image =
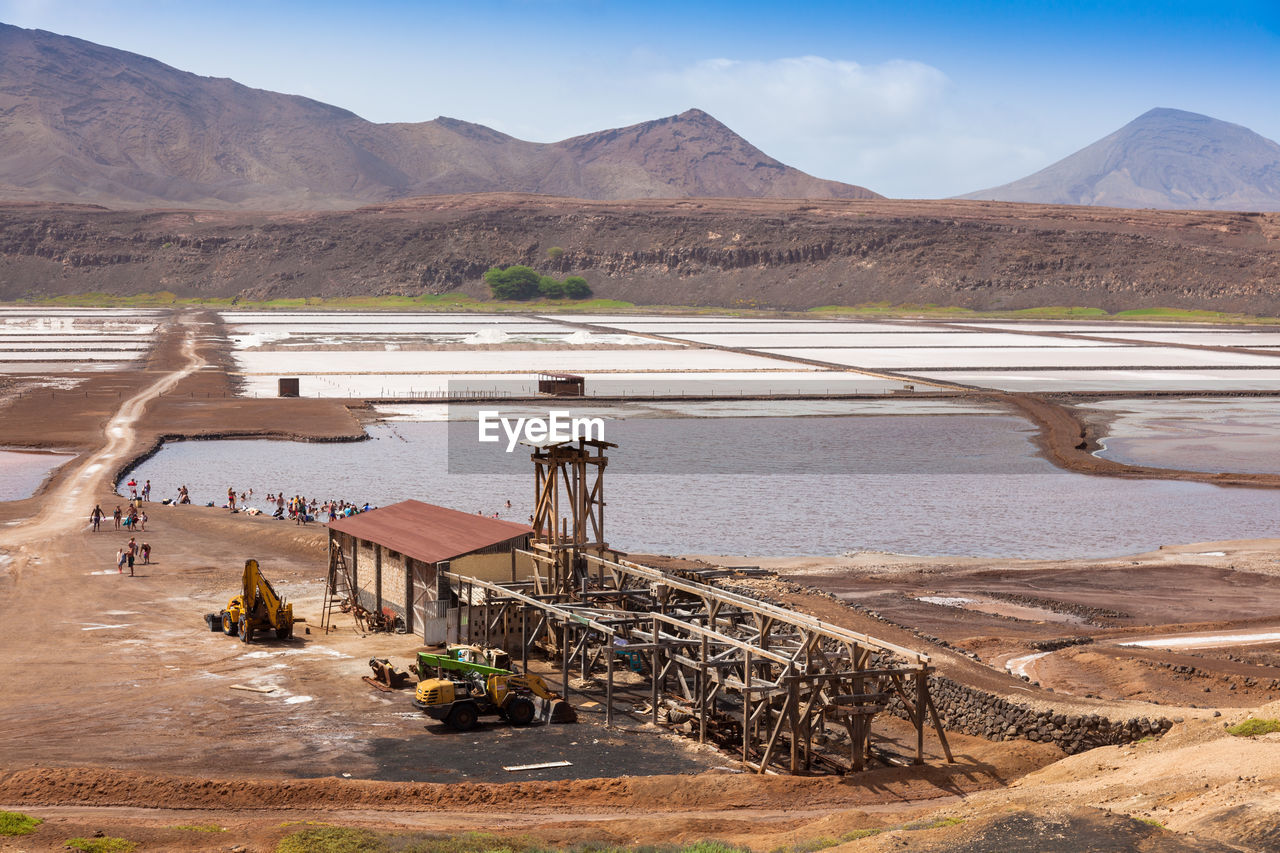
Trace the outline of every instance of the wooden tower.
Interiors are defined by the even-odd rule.
[[[536,560],[538,593],[578,599],[587,570],[583,555],[604,556],[608,548],[604,532],[605,501],[603,487],[603,475],[608,462],[606,450],[617,445],[602,440],[580,438],[536,447],[531,455],[535,474],[535,505],[530,550],[543,558]]]

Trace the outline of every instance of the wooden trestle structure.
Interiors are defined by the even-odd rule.
[[[535,476],[535,498],[532,525],[534,533],[529,546],[539,555],[536,588],[538,593],[565,594],[578,586],[585,570],[584,555],[604,555],[609,550],[604,537],[604,471],[608,461],[605,451],[617,445],[600,440],[580,438],[576,440],[535,446],[531,455]]]
[[[566,699],[572,670],[587,684],[603,675],[606,725],[613,725],[615,670],[620,663],[649,677],[651,719],[691,724],[700,743],[712,740],[739,753],[744,764],[756,770],[849,772],[863,769],[874,755],[872,723],[895,700],[916,729],[914,764],[924,764],[925,726],[932,724],[949,762],[953,758],[929,691],[930,656],[686,576],[630,562],[607,546],[604,535],[603,475],[608,442],[581,440],[534,448],[536,509],[530,549],[515,552],[531,561],[535,570],[530,581],[500,584],[443,571],[455,590],[467,641],[500,646],[525,663],[535,645],[559,660]],[[831,732],[847,732],[847,749],[831,750]]]

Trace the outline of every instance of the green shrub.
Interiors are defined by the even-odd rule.
[[[551,261],[559,260],[564,254],[565,250],[557,246],[547,249],[547,256]]]
[[[555,299],[563,298],[566,294],[566,287],[564,283],[550,276],[541,276],[539,284],[539,291],[540,295],[546,298]]]
[[[18,812],[0,811],[0,836],[15,836],[31,834],[43,821]]]
[[[214,833],[226,832],[227,829],[218,825],[210,824],[202,825],[174,825],[174,829],[193,832]]]
[[[564,295],[571,299],[579,300],[588,298],[593,294],[585,278],[578,276],[570,276],[565,279],[563,283]]]
[[[1262,719],[1250,718],[1228,728],[1227,732],[1233,736],[1242,737],[1251,737],[1273,733],[1280,732],[1280,720],[1274,719]]]
[[[292,833],[281,840],[276,848],[276,853],[381,853],[388,848],[374,833],[364,830],[339,827],[319,827],[305,829]]]
[[[490,287],[492,295],[496,298],[506,300],[526,300],[538,295],[541,277],[533,268],[522,265],[513,265],[506,268],[492,267],[484,275],[484,279]]]
[[[863,839],[877,835],[885,830],[874,828],[864,828],[850,831],[841,835],[840,842],[845,842]]]
[[[87,853],[131,853],[138,847],[137,843],[121,838],[106,836],[102,837],[88,838],[79,837],[67,839],[65,843],[66,848],[83,851]]]

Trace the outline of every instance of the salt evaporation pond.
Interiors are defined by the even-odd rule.
[[[60,465],[75,457],[73,454],[0,450],[0,501],[21,500],[30,497],[50,473]]]
[[[857,417],[641,418],[610,424],[606,437],[621,444],[611,452],[606,484],[608,539],[614,546],[634,552],[747,554],[767,556],[838,554],[863,548],[903,553],[1039,558],[1080,558],[1112,556],[1154,549],[1161,544],[1274,536],[1274,519],[1280,516],[1280,491],[1224,488],[1195,483],[1089,477],[1061,471],[1036,455],[1027,422],[1003,414]],[[475,423],[416,422],[376,425],[370,441],[336,445],[271,441],[202,441],[170,444],[132,473],[155,484],[159,496],[174,494],[179,483],[188,485],[194,502],[222,501],[228,487],[254,490],[256,502],[275,490],[383,504],[411,498],[523,522],[531,512],[533,477],[527,452],[504,453],[499,446],[475,444]],[[450,430],[454,430],[454,454],[448,455]]]
[[[762,354],[775,353],[864,368],[936,371],[964,369],[1085,368],[1185,368],[1232,366],[1280,369],[1280,357],[1260,354],[1143,346],[1091,346],[1085,341],[1086,346],[1057,348],[1040,346],[986,348],[945,347],[868,350],[845,348],[805,349],[761,349]]]
[[[1186,399],[1144,399],[1101,401],[1081,407],[1110,417],[1102,449],[1095,455],[1130,464],[1213,472],[1248,473],[1280,473],[1280,408],[1273,399],[1227,398],[1190,398]]]
[[[1251,368],[1247,369],[1220,368],[1196,369],[1143,370],[1139,369],[1094,370],[956,371],[923,371],[911,374],[926,380],[930,379],[1001,390],[1035,392],[1077,392],[1108,391],[1137,392],[1152,391],[1175,392],[1280,391],[1280,369]]]
[[[586,373],[586,395],[631,397],[720,395],[741,396],[784,394],[890,394],[903,390],[908,383],[861,373],[817,370],[797,371],[771,371],[663,372],[645,373]],[[537,393],[537,375],[505,373],[369,374],[337,372],[300,376],[301,395],[344,398],[424,397],[458,395],[528,396]],[[288,373],[240,376],[242,395],[276,397],[279,379]]]

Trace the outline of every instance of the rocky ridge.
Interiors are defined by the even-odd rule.
[[[650,304],[793,309],[878,302],[950,305],[979,309],[1018,309],[1060,304],[1115,310],[1160,306],[1280,315],[1280,215],[1123,211],[967,202],[713,200],[602,202],[507,194],[433,197],[353,211],[298,213],[163,211],[132,212],[49,205],[0,205],[0,299],[94,292],[121,294],[168,291],[177,295],[252,299],[455,292],[485,297],[481,274],[494,264],[528,263],[547,273],[585,275],[597,296]],[[554,261],[547,253],[554,246],[564,250]]]

